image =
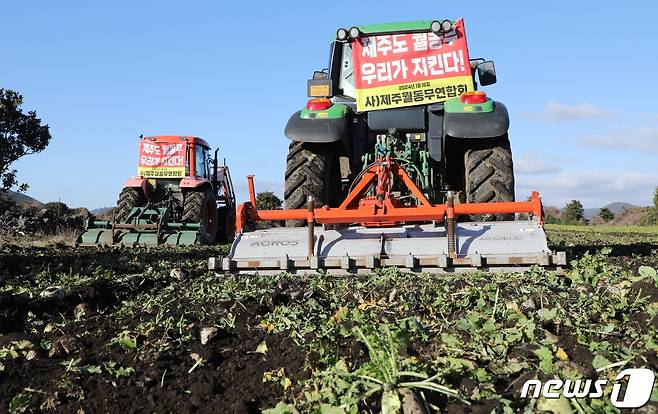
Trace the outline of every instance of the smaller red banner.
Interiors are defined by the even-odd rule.
[[[148,177],[185,177],[186,170],[187,143],[160,143],[142,140],[139,147],[138,175]]]

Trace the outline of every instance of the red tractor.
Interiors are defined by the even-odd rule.
[[[119,196],[112,221],[90,220],[86,230],[77,241],[82,245],[114,244],[133,245],[157,245],[161,244],[184,245],[199,243],[208,244],[231,241],[235,232],[235,196],[228,166],[218,162],[218,148],[212,157],[210,145],[202,138],[187,136],[152,136],[141,138],[139,146],[138,175],[127,180]]]

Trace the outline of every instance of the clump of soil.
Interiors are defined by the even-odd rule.
[[[69,232],[82,230],[88,217],[90,217],[90,212],[84,208],[72,209],[60,202],[52,202],[42,206],[22,205],[13,204],[0,211],[0,235],[9,236],[19,236],[52,235],[65,231]]]

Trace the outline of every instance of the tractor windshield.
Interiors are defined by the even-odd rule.
[[[196,160],[195,168],[196,176],[205,178],[209,178],[208,169],[208,165],[207,161],[208,157],[208,149],[200,145],[196,145],[195,162]]]
[[[354,98],[355,96],[355,90],[354,77],[352,53],[352,47],[350,43],[344,43],[342,49],[342,55],[340,63],[340,74],[338,86],[342,91],[342,95],[347,97]]]

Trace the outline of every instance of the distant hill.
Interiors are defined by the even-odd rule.
[[[25,194],[16,192],[9,189],[5,194],[17,204],[21,206],[31,206],[39,208],[43,207],[46,204],[38,200]],[[96,216],[101,216],[112,212],[113,207],[104,207],[102,208],[98,208],[90,211]]]
[[[636,208],[629,208],[623,209],[620,213],[615,214],[615,218],[608,224],[619,226],[628,225],[636,225],[644,221],[646,217],[649,213],[651,209],[650,207],[638,207]]]
[[[624,202],[613,202],[606,205],[602,208],[607,208],[616,215],[620,214],[624,210],[628,210],[637,209],[641,207],[628,203]],[[597,216],[601,208],[586,208],[584,211],[584,215],[586,219],[591,219],[596,216]]]
[[[643,221],[650,210],[650,207],[641,207],[625,202],[612,202],[600,208],[588,208],[584,209],[584,218],[588,220],[590,224],[626,225],[637,225]],[[563,209],[549,206],[545,206],[544,210],[546,222],[550,223],[556,220],[559,221],[561,217]],[[601,208],[607,208],[615,215],[614,219],[606,223],[598,215]]]
[[[114,207],[101,207],[103,208],[99,208],[91,210],[91,213],[96,216],[98,216],[106,214],[111,213]]]
[[[44,203],[25,194],[16,192],[14,191],[8,190],[6,194],[7,194],[9,198],[13,200],[15,203],[19,205],[40,207],[44,205]]]

